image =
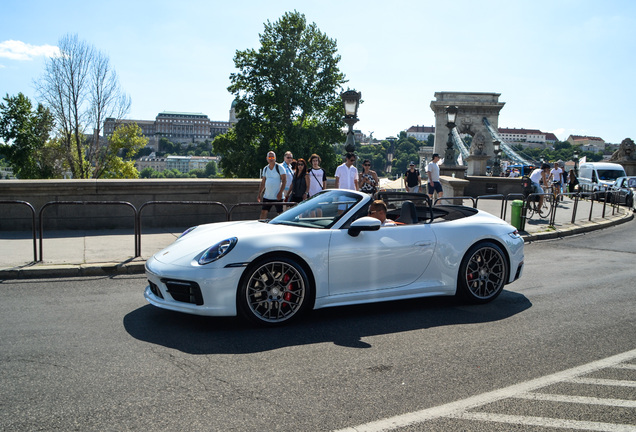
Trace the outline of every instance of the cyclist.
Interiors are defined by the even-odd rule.
[[[554,167],[550,171],[550,175],[549,180],[552,180],[553,191],[555,202],[558,195],[561,191],[561,188],[564,182],[563,169],[560,168],[558,162],[554,162]]]
[[[547,187],[548,185],[548,179],[550,175],[550,165],[546,163],[543,163],[540,168],[535,169],[530,175],[530,179],[534,187],[534,193],[541,194],[544,192],[541,186],[541,184]],[[539,209],[541,209],[543,205],[544,199],[544,195],[539,195]]]

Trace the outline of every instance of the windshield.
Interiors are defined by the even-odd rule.
[[[268,223],[301,226],[311,228],[320,228],[324,229],[329,228],[334,225],[337,221],[348,213],[363,197],[357,194],[348,192],[344,190],[326,190],[302,202],[273,219]]]
[[[598,171],[598,175],[599,179],[605,181],[612,180],[616,180],[616,179],[625,175],[625,172],[623,171],[611,169],[602,170],[600,169],[596,171]]]

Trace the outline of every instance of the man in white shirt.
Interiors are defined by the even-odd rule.
[[[554,168],[551,169],[550,174],[550,178],[554,183],[553,187],[555,197],[559,193],[561,193],[561,188],[564,183],[563,174],[563,170],[559,166],[558,162],[554,162]]]
[[[356,161],[356,155],[352,153],[347,153],[345,156],[345,163],[344,163],[337,167],[335,174],[335,188],[354,190],[358,191],[358,171],[354,165]]]
[[[267,156],[268,165],[262,171],[262,180],[259,188],[259,192],[256,201],[264,203],[261,210],[260,219],[266,219],[269,211],[273,205],[265,203],[272,202],[283,202],[283,192],[285,188],[286,178],[284,168],[276,163],[276,156],[274,152],[270,151]],[[282,205],[276,205],[277,214],[283,213]]]
[[[291,192],[290,188],[291,186],[294,174],[292,167],[293,155],[291,151],[287,151],[284,155],[284,160],[281,166],[285,169],[286,181],[284,193],[285,200],[290,196]]]
[[[440,172],[438,162],[440,159],[439,154],[436,153],[432,155],[432,161],[427,165],[428,179],[428,183],[427,185],[429,197],[430,197],[432,201],[436,191],[438,198],[443,198],[443,189],[440,180]]]

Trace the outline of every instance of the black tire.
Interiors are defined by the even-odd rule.
[[[478,304],[482,304],[487,303],[495,299],[502,291],[508,279],[509,271],[508,262],[502,249],[497,245],[491,242],[483,242],[472,246],[468,251],[462,260],[459,271],[457,285],[457,296],[462,299],[471,303]]]
[[[240,316],[258,325],[274,326],[289,322],[301,316],[306,309],[310,307],[313,291],[308,278],[302,266],[292,259],[285,257],[272,257],[255,262],[247,268],[241,280],[237,295],[237,308]]]
[[[540,217],[544,219],[549,217],[551,214],[553,202],[553,196],[551,195],[545,195],[544,198],[544,202],[542,207],[541,208],[540,207],[538,212]]]

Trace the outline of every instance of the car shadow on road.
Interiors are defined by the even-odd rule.
[[[330,342],[342,346],[368,349],[371,345],[361,339],[369,336],[380,335],[445,326],[493,322],[509,318],[530,308],[532,304],[524,295],[504,290],[497,300],[485,305],[467,305],[459,303],[452,297],[429,298],[332,308],[314,311],[298,322],[275,328],[263,328],[251,326],[237,318],[202,317],[164,310],[148,305],[135,310],[125,316],[123,322],[126,331],[135,339],[193,354],[236,354],[262,352],[290,346]]]

